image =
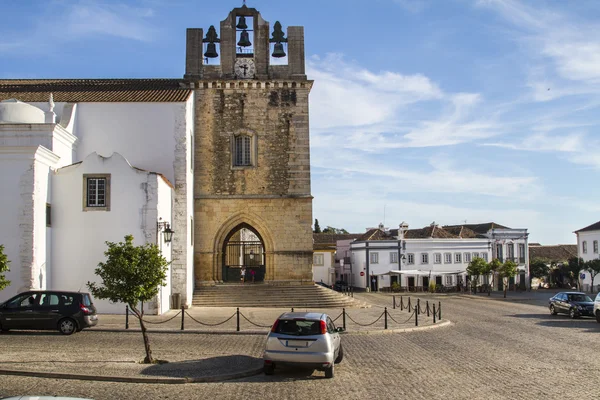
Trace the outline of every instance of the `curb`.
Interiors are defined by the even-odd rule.
[[[174,334],[195,334],[218,335],[266,335],[269,331],[266,327],[264,331],[208,331],[188,329],[184,330],[172,329],[147,329],[147,333]],[[142,333],[139,328],[126,329],[120,328],[97,328],[92,328],[86,329],[83,331],[94,332],[128,333]]]
[[[349,335],[370,335],[389,334],[411,332],[422,331],[434,329],[441,328],[453,325],[452,321],[446,320],[443,322],[425,326],[408,328],[382,330],[370,331],[360,331],[346,333]]]
[[[263,372],[263,367],[261,367],[235,373],[194,378],[163,378],[141,377],[130,377],[108,376],[63,373],[47,372],[39,372],[20,370],[10,370],[0,369],[0,375],[24,376],[29,377],[75,380],[98,381],[110,382],[133,383],[160,384],[176,384],[199,383],[218,382],[242,378],[257,375]]]

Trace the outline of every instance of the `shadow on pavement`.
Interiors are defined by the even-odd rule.
[[[175,362],[170,362],[162,364],[155,364],[148,367],[141,371],[142,375],[158,377],[181,378],[185,377],[192,378],[204,378],[214,376],[235,374],[261,367],[263,362],[261,358],[252,357],[243,355],[232,355],[228,356],[223,356],[208,358],[200,360],[194,360]]]
[[[276,367],[274,375],[268,375],[260,374],[254,377],[250,377],[233,381],[236,382],[256,382],[258,380],[266,382],[285,382],[308,381],[327,379],[324,374],[324,372],[317,371],[313,369],[281,366],[280,367]]]
[[[591,332],[596,332],[600,331],[600,324],[597,323],[594,317],[580,317],[572,320],[568,315],[532,314],[512,314],[505,316],[509,317],[525,319],[537,319],[542,321],[535,322],[537,325],[560,328],[564,328],[587,329]]]

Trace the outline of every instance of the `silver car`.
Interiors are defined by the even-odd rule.
[[[280,315],[273,325],[271,331],[268,335],[263,356],[264,362],[264,371],[266,375],[272,375],[277,365],[287,365],[312,368],[324,371],[327,378],[334,378],[334,365],[340,363],[344,357],[339,333],[345,330],[341,328],[336,328],[332,320],[327,314],[306,312],[291,312]]]

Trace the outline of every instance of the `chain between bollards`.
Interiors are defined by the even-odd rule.
[[[384,329],[388,330],[388,322],[387,318],[388,316],[387,307],[385,307],[384,310]]]
[[[126,307],[126,314],[125,325],[125,329],[129,329],[129,308],[127,304]]]
[[[184,329],[184,323],[185,313],[185,309],[183,305],[181,308],[181,315],[182,313],[181,322],[181,331],[185,330]]]

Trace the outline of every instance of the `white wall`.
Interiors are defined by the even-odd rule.
[[[156,219],[146,220],[148,213],[146,209],[156,210],[158,198],[148,196],[147,189],[151,180],[156,180],[156,175],[132,168],[122,156],[116,153],[109,158],[101,157],[94,153],[88,156],[82,163],[60,169],[53,175],[53,237],[54,249],[52,259],[54,269],[51,285],[52,289],[89,291],[86,285],[87,281],[99,281],[94,271],[99,262],[105,261],[106,241],[115,242],[122,242],[127,234],[134,235],[134,245],[142,245],[156,234]],[[83,211],[83,174],[111,174],[110,191],[110,211]],[[120,303],[112,304],[105,300],[95,299],[95,303],[100,313],[125,313],[125,305]]]
[[[173,193],[172,189],[162,177],[158,176],[157,181],[158,197],[156,219],[158,221],[172,221],[172,197]],[[171,277],[172,269],[170,264],[167,271],[166,286],[160,288],[159,293],[159,302],[158,313],[162,314],[170,309],[171,281]],[[163,235],[160,233],[156,236],[157,242],[152,242],[158,245],[164,258],[170,263],[172,260],[172,251],[171,243],[165,243]]]
[[[600,248],[600,231],[586,231],[577,233],[578,256],[585,261],[589,261],[591,260],[600,258],[600,254],[598,252],[594,252],[594,241],[598,241]],[[585,274],[585,279],[581,280],[583,290],[589,291],[592,283],[591,280],[591,276],[589,272],[583,270],[579,272]],[[600,283],[600,277],[596,276],[593,283],[596,288]],[[587,251],[585,254],[583,251],[583,244],[584,240],[587,244]]]
[[[314,259],[314,255],[323,255],[323,265],[315,265],[313,262],[313,282],[322,282],[328,285],[332,285],[335,283],[334,278],[335,274],[331,272],[333,267],[333,252],[329,251],[321,251],[315,250],[313,253],[313,261]]]

